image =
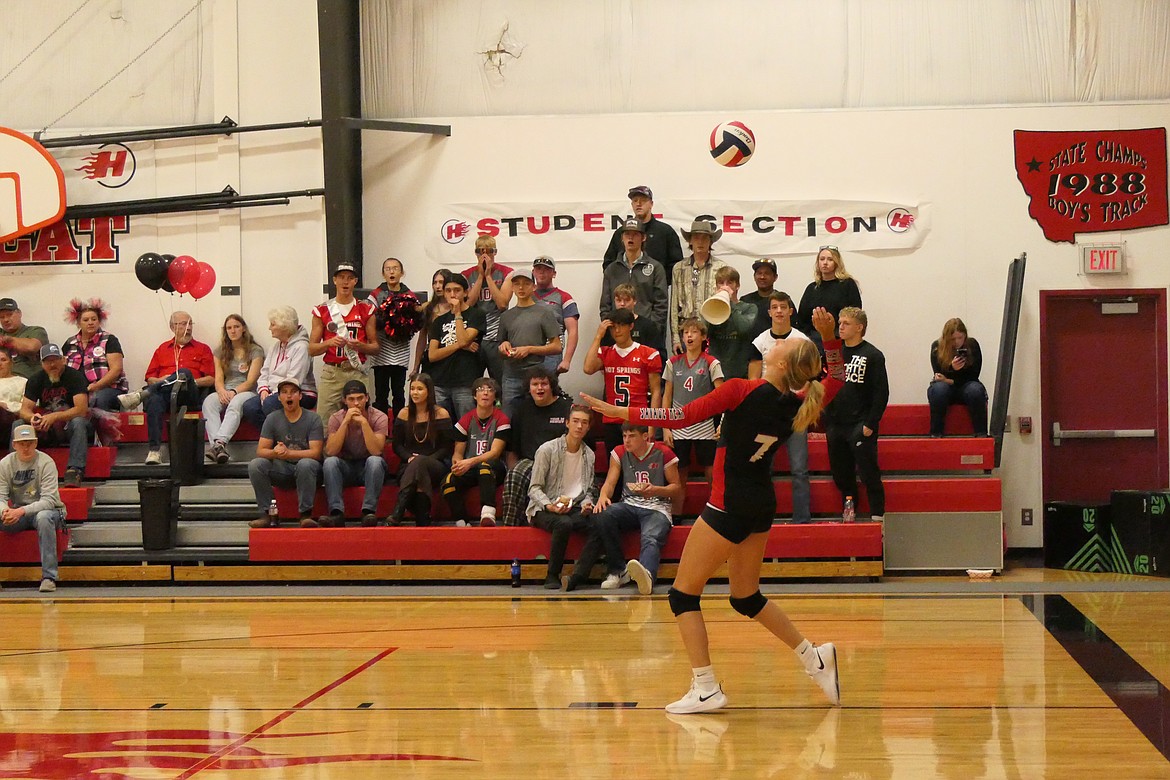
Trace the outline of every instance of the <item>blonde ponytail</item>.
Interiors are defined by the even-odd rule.
[[[811,381],[806,386],[804,399],[795,417],[792,427],[795,432],[804,432],[815,423],[821,415],[823,399],[825,394],[824,386],[818,381]]]

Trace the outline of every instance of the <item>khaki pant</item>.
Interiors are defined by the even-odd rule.
[[[342,390],[346,382],[353,380],[357,380],[363,383],[369,396],[373,399],[373,380],[371,372],[355,369],[349,363],[336,365],[330,364],[324,365],[317,379],[318,404],[316,410],[322,419],[327,422],[330,415],[342,408],[343,404]]]

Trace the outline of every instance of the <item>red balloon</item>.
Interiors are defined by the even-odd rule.
[[[191,287],[199,278],[198,262],[191,256],[183,255],[177,257],[172,261],[168,270],[168,279],[176,292],[181,294],[189,292]]]
[[[197,262],[197,269],[199,273],[198,278],[189,290],[192,297],[198,300],[206,296],[214,288],[216,281],[216,273],[212,266],[205,262]]]

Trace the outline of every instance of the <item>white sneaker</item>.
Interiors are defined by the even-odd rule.
[[[834,706],[840,705],[840,699],[839,680],[835,648],[832,643],[826,643],[813,648],[816,655],[816,665],[806,671],[825,693]]]
[[[648,571],[637,559],[628,561],[626,571],[629,578],[636,584],[639,594],[644,596],[651,595],[653,588],[653,579]]]
[[[122,410],[127,411],[131,410],[139,406],[141,402],[142,390],[136,390],[118,396],[118,401]]]
[[[713,693],[701,694],[692,682],[691,688],[685,696],[678,700],[669,704],[665,708],[666,712],[673,714],[690,714],[708,712],[720,709],[726,706],[729,701],[719,686]]]
[[[145,465],[158,465],[162,463],[160,451],[156,449],[153,449],[148,451],[144,461]]]
[[[603,589],[617,589],[627,584],[631,581],[628,573],[624,571],[619,574],[612,573],[607,576],[600,586]]]
[[[39,592],[45,593],[50,592],[55,592],[56,588],[56,583],[51,579],[46,578],[41,581],[39,588]]]
[[[456,521],[455,526],[461,528],[468,527],[468,523],[464,519],[460,518],[460,519]]]

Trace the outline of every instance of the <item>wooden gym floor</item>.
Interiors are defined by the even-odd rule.
[[[983,585],[954,578],[920,578],[846,587],[765,585],[811,639],[838,643],[844,706],[832,709],[789,652],[711,593],[704,601],[715,662],[731,706],[720,714],[672,717],[660,709],[689,685],[689,671],[664,595],[645,600],[626,590],[606,599],[599,590],[563,596],[539,590],[429,588],[430,595],[397,595],[401,589],[345,587],[271,590],[175,588],[157,597],[135,587],[101,591],[64,586],[52,599],[11,587],[0,594],[0,778],[572,778],[1067,778],[1105,769],[1120,778],[1169,778],[1165,709],[1170,671],[1170,581],[1025,570]]]

